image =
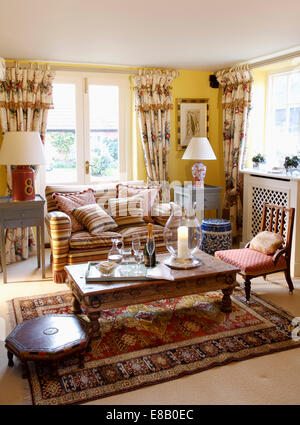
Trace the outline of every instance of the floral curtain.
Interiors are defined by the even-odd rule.
[[[30,68],[20,68],[16,63],[16,67],[7,67],[6,72],[5,79],[0,82],[0,126],[3,135],[7,131],[38,131],[44,143],[46,133],[48,109],[53,107],[52,90],[52,82],[56,74],[47,67],[47,70],[43,70],[31,63]],[[6,263],[8,264],[28,258],[30,250],[35,249],[35,240],[32,228],[8,229],[6,233]],[[11,172],[10,167],[7,167],[7,190],[10,191],[11,179]]]
[[[239,172],[239,168],[245,163],[246,153],[246,144],[249,116],[249,112],[251,108],[251,102],[253,82],[253,75],[248,65],[227,70],[223,70],[215,73],[222,90],[223,120],[223,140],[224,160],[225,182],[225,194],[223,204],[223,216],[231,221],[233,236],[240,235],[242,228],[242,216],[243,176]]]
[[[169,184],[168,169],[170,138],[170,114],[173,104],[171,93],[171,85],[174,78],[179,74],[175,71],[157,70],[144,70],[140,69],[137,76],[132,77],[133,84],[135,91],[136,105],[136,109],[138,113],[138,118],[146,168],[147,172],[147,179],[149,184],[159,184],[161,188],[161,199],[165,202],[169,202]]]

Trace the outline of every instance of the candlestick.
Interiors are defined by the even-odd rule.
[[[177,231],[178,237],[178,258],[184,259],[189,257],[188,240],[188,227],[186,226],[180,226]]]

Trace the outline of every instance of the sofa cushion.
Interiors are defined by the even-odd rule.
[[[151,215],[151,211],[153,206],[159,199],[159,194],[160,186],[150,186],[143,184],[144,185],[123,184],[121,183],[117,185],[117,198],[125,198],[134,196],[138,196],[144,199],[144,219],[148,222],[153,222]]]
[[[112,245],[111,238],[120,238],[121,236],[119,233],[106,231],[106,232],[100,233],[96,235],[92,235],[87,231],[80,231],[72,234],[69,243],[70,249],[75,249],[82,250],[92,248],[98,248],[105,247],[110,249]]]
[[[125,228],[118,230],[120,234],[123,238],[123,241],[125,245],[130,245],[132,242],[132,236],[138,234],[140,237],[140,241],[143,248],[146,243],[146,241],[148,233],[148,227],[146,223],[145,224],[141,224],[137,226],[134,226]],[[160,245],[164,245],[164,237],[163,235],[164,229],[162,226],[154,224],[152,228],[154,237],[155,239],[156,246]]]
[[[111,230],[117,227],[117,224],[110,215],[105,212],[99,205],[95,203],[95,204],[84,205],[80,207],[73,210],[72,213],[82,226],[83,226],[93,235],[100,234],[108,230]]]
[[[145,223],[143,219],[143,199],[137,196],[134,196],[129,198],[113,198],[109,200],[109,213],[113,218],[117,224],[121,228]]]
[[[94,190],[96,201],[107,213],[108,207],[108,199],[117,197],[117,182],[107,182],[105,183],[96,184],[90,185],[47,185],[45,189],[45,195],[47,203],[47,212],[56,211],[56,204],[52,197],[53,193],[68,193],[81,192],[91,188]],[[141,180],[136,181],[130,181],[124,182],[124,184],[137,185],[146,184]]]
[[[72,226],[72,232],[78,231],[83,229],[83,227],[80,223],[75,217],[72,213],[73,210],[83,205],[90,204],[95,204],[96,200],[95,201],[94,190],[90,188],[82,192],[66,193],[53,193],[52,197],[55,202],[56,206],[55,210],[59,210],[66,213],[70,217]]]
[[[259,233],[250,241],[250,245],[249,248],[263,253],[266,254],[274,254],[277,249],[284,243],[284,238],[280,234],[268,231],[264,231]]]
[[[171,214],[171,207],[170,203],[157,203],[153,206],[151,214],[154,221],[156,223],[160,225],[165,226],[165,225]],[[174,214],[179,217],[182,216],[182,208],[179,204],[174,204]]]

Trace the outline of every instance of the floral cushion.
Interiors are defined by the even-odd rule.
[[[284,239],[280,234],[271,232],[269,231],[264,231],[259,233],[251,240],[250,245],[250,249],[258,251],[265,254],[274,254],[277,249],[284,243]]]
[[[82,225],[75,217],[72,213],[73,210],[83,205],[89,204],[93,204],[96,202],[93,188],[81,192],[65,193],[61,193],[57,192],[53,193],[52,197],[56,205],[55,209],[61,211],[65,213],[70,217],[71,221],[72,228],[72,232],[83,230],[84,227]]]
[[[282,255],[275,266],[273,258],[274,257],[254,250],[252,249],[245,248],[241,249],[235,249],[219,251],[215,251],[215,257],[240,269],[244,274],[255,275],[259,275],[266,274],[269,272],[279,270],[286,268],[286,259]]]
[[[108,230],[111,230],[117,227],[117,224],[110,215],[105,212],[99,205],[95,203],[95,204],[84,205],[78,208],[73,210],[73,214],[78,221],[93,235],[97,235],[102,233]]]

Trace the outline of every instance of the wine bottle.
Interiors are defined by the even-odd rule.
[[[156,255],[155,242],[153,234],[152,224],[150,222],[148,225],[148,233],[146,243],[144,249],[144,263],[146,267],[154,267],[156,264]]]

